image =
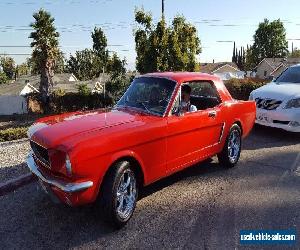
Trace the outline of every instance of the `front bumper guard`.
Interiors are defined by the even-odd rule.
[[[37,164],[36,164],[33,156],[33,152],[30,152],[27,158],[27,165],[30,171],[35,175],[41,180],[46,183],[59,189],[67,193],[73,193],[85,190],[86,189],[93,186],[93,182],[92,181],[88,181],[76,183],[70,183],[48,176],[43,175],[39,170]]]

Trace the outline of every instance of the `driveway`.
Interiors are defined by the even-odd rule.
[[[25,186],[10,194],[0,197],[0,226],[1,248],[5,249],[68,248],[78,249],[83,248],[108,248],[112,249],[127,248],[158,249],[162,248],[213,249],[227,249],[242,248],[239,244],[239,231],[243,229],[282,229],[297,228],[299,239],[300,225],[300,135],[291,134],[280,130],[259,127],[255,127],[250,136],[244,141],[243,150],[239,164],[235,168],[227,170],[219,166],[215,158],[202,164],[198,164],[184,171],[167,178],[146,188],[139,201],[133,218],[126,227],[118,231],[113,231],[98,219],[97,212],[92,207],[70,208],[61,205],[53,204],[35,183]],[[278,249],[284,249],[281,245]]]

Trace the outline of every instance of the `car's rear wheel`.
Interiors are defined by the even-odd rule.
[[[225,167],[229,168],[234,167],[237,163],[239,159],[241,151],[241,128],[236,124],[234,124],[230,129],[228,136],[227,136],[225,144],[222,151],[218,155],[218,159],[220,164]]]
[[[138,195],[138,191],[137,178],[135,173],[131,167],[129,161],[121,161],[112,166],[104,180],[101,190],[99,200],[103,215],[104,220],[105,220],[117,228],[120,228],[126,224],[131,218],[135,208]]]

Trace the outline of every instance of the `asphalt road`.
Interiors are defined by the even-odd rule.
[[[129,248],[156,249],[184,248],[189,249],[238,249],[242,248],[239,243],[239,231],[243,229],[283,229],[296,228],[298,232],[298,241],[300,233],[300,136],[279,130],[260,127],[255,127],[250,136],[244,141],[242,155],[239,163],[235,168],[227,170],[220,167],[215,159],[197,165],[163,180],[146,188],[143,193],[143,197],[139,200],[134,216],[126,227],[118,231],[113,231],[97,218],[97,212],[92,207],[70,208],[52,203],[36,183],[25,186],[10,194],[0,197],[0,249],[73,248],[77,249],[84,248],[94,249],[108,248],[112,249]],[[284,249],[283,245],[277,248],[273,246],[268,249]],[[299,245],[294,247],[300,249]]]

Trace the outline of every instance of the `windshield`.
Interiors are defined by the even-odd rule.
[[[286,83],[296,83],[300,84],[300,66],[296,66],[298,67],[291,67],[284,71],[275,81],[277,83],[283,82]]]
[[[162,78],[148,77],[141,77],[135,79],[122,97],[117,104],[117,106],[123,106],[136,108],[141,109],[149,113],[150,113],[162,116],[164,113],[167,107],[171,97],[176,84],[175,82],[167,79]]]

